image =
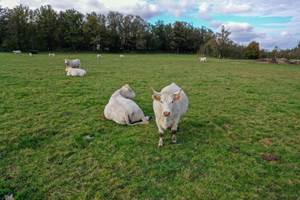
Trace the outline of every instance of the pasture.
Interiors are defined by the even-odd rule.
[[[208,63],[200,63],[196,55],[179,55],[161,54],[147,55],[127,54],[121,59],[118,54],[104,54],[98,61],[95,54],[56,54],[55,58],[44,54],[29,56],[24,54],[0,53],[0,60],[0,199],[13,192],[15,199],[198,199],[299,199],[300,178],[300,67],[295,65],[277,65],[263,64],[253,61],[208,59]],[[144,125],[131,127],[118,125],[103,118],[103,110],[112,93],[126,82],[137,92],[135,100],[147,115],[154,116],[152,108],[151,87],[157,90],[172,82],[176,82],[188,95],[190,103],[187,115],[182,118],[177,136],[178,144],[171,144],[171,133],[165,134],[165,146],[157,149],[158,133],[155,121],[151,120],[149,125]],[[87,77],[65,77],[64,58],[81,58],[82,67],[87,70]]]

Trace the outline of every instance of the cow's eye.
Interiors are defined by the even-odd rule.
[[[172,103],[174,103],[174,100],[172,100]]]
[[[161,100],[160,103],[163,103]]]

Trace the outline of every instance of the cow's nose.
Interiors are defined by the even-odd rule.
[[[162,113],[165,115],[163,116],[168,117],[170,114],[170,112],[166,111]]]

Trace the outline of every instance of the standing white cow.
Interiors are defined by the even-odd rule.
[[[66,70],[65,68],[66,74],[68,76],[79,76],[81,77],[86,75],[86,71],[84,69],[78,68],[73,68],[69,66],[66,66]]]
[[[207,58],[205,57],[199,57],[200,62],[207,62]]]
[[[49,53],[48,56],[51,57],[51,56],[54,57],[55,55],[55,53]]]
[[[174,83],[173,83],[161,89],[161,92],[158,92],[153,89],[153,96],[152,94],[153,102],[153,107],[155,115],[156,121],[160,136],[158,145],[159,147],[163,146],[163,135],[165,130],[171,129],[172,135],[172,142],[175,143],[177,142],[176,135],[178,124],[182,115],[186,113],[188,108],[188,99],[186,95],[182,89]]]
[[[122,58],[126,57],[122,54],[118,57]]]
[[[14,54],[21,54],[22,53],[21,50],[16,50],[12,51]]]
[[[32,57],[32,53],[27,54],[31,57]]]
[[[101,58],[103,56],[101,54],[97,54],[97,59]]]
[[[135,98],[135,93],[128,84],[126,84],[119,89],[114,92],[111,97],[108,103],[105,107],[104,111],[104,115],[106,119],[112,120],[119,124],[132,125],[144,124],[148,124],[149,122],[149,117],[145,116],[143,112],[139,106],[133,101],[134,96]]]
[[[69,60],[70,59],[65,59],[65,63],[66,67],[68,66],[74,68],[79,68],[81,63],[79,59]]]

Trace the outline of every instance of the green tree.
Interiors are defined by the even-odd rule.
[[[16,49],[26,50],[27,49],[32,45],[30,45],[29,34],[29,28],[28,24],[30,16],[29,8],[22,5],[18,6],[17,6],[9,11],[8,16],[8,20],[7,25],[8,23],[7,30],[7,34],[5,40],[5,45],[9,50]]]
[[[47,6],[41,6],[37,11],[37,26],[38,30],[37,35],[38,33],[39,48],[43,50],[51,50],[56,49],[54,48],[58,46],[59,38],[58,18],[58,14],[54,11],[50,5],[45,5]]]
[[[113,51],[119,51],[121,48],[121,34],[122,26],[123,16],[121,13],[115,12],[109,12],[107,15],[107,28],[109,45],[109,49]]]
[[[97,45],[100,45],[100,51],[105,45],[105,41],[107,34],[106,35],[105,20],[105,16],[103,15],[98,15],[94,12],[87,14],[86,20],[83,26],[83,31],[85,43],[87,44],[87,48],[90,49],[95,50],[97,47]]]
[[[259,57],[260,50],[259,45],[259,43],[257,42],[253,41],[245,48],[244,53],[246,58],[251,59],[258,59]]]
[[[8,20],[9,13],[9,9],[5,8],[2,8],[0,5],[0,51],[3,47],[4,50],[6,48],[4,42],[7,37]]]
[[[134,47],[137,50],[142,50],[146,49],[146,35],[147,23],[141,17],[137,16],[136,15],[132,23],[132,31]]]
[[[71,48],[72,50],[76,50],[81,49],[79,48],[83,46],[83,42],[84,40],[82,31],[83,23],[83,19],[84,15],[77,11],[73,9],[69,10],[64,11],[66,12],[60,12],[59,16],[60,30],[59,28],[60,36],[60,44],[61,42],[63,48]]]

